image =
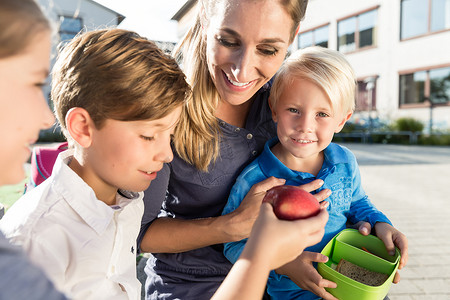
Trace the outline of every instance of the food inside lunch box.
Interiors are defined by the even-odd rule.
[[[346,260],[341,259],[336,267],[336,271],[354,280],[367,285],[372,286],[380,286],[388,279],[389,275],[377,272],[371,271],[367,269],[354,264]]]

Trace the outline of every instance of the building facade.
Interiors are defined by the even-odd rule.
[[[92,0],[37,0],[46,15],[51,21],[55,29],[55,34],[53,40],[53,44],[51,62],[52,67],[57,57],[57,49],[69,41],[83,30],[87,31],[99,28],[104,28],[110,26],[117,26],[124,20],[124,16]],[[58,126],[54,126],[56,127],[41,131],[40,137],[45,140],[47,136],[51,140],[54,131],[59,132]],[[50,106],[52,106],[50,99],[50,78],[47,85],[43,87],[44,94],[46,95]]]
[[[369,120],[380,119],[388,122],[401,117],[411,117],[424,123],[426,129],[450,129],[450,0],[309,0],[305,19],[301,22],[300,31],[289,51],[313,45],[317,45],[334,49],[344,53],[354,68],[358,77],[357,105],[353,121],[363,123]],[[175,14],[174,19],[181,23],[179,37],[183,35],[187,24],[191,23],[196,1],[190,0]]]

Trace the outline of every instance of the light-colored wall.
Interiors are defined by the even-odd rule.
[[[177,28],[177,34],[179,39],[181,39],[191,26],[194,21],[197,14],[197,5],[195,5],[178,21]]]
[[[118,23],[118,12],[115,12],[91,0],[38,0],[38,1],[48,18],[53,22],[56,32],[59,30],[58,24],[60,16],[74,17],[78,17],[82,19],[82,25],[85,30],[92,30],[98,28],[103,28],[109,26],[116,26]],[[53,67],[57,54],[57,46],[59,43],[59,38],[56,34],[53,41],[52,58],[51,64]],[[50,94],[50,86],[49,84],[43,88],[45,96]]]
[[[442,65],[450,64],[450,30],[404,41],[400,41],[400,0],[394,0],[310,0],[308,6],[305,19],[301,23],[300,32],[308,30],[329,23],[329,48],[337,50],[337,20],[341,19],[362,11],[379,6],[378,12],[377,47],[348,54],[346,56],[354,68],[358,78],[362,78],[378,74],[376,97],[378,114],[382,117],[393,119],[408,116],[419,119],[428,125],[430,108],[399,108],[399,72]],[[450,128],[450,106],[445,107],[438,107],[433,110],[434,123],[440,127]],[[294,40],[294,48],[297,47],[297,40]]]

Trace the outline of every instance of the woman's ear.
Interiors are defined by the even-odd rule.
[[[78,143],[81,147],[86,148],[90,146],[92,142],[92,136],[94,123],[89,114],[86,110],[80,107],[76,107],[70,109],[67,113],[65,119],[67,130],[70,135],[76,143]]]

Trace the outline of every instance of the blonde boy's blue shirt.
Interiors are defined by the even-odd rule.
[[[307,251],[320,252],[323,248],[337,233],[346,228],[347,220],[353,223],[360,221],[369,222],[373,227],[376,222],[385,222],[391,224],[388,218],[372,204],[362,188],[359,169],[355,156],[345,147],[332,143],[324,150],[324,162],[317,176],[307,173],[295,171],[287,168],[269,149],[277,143],[279,139],[275,138],[266,143],[264,150],[259,157],[246,167],[237,179],[232,189],[227,203],[222,214],[227,214],[235,210],[240,204],[247,193],[253,185],[271,176],[287,179],[285,185],[301,185],[321,178],[325,184],[318,190],[329,189],[333,192],[327,200],[330,204],[328,208],[329,218],[322,241],[315,245],[306,249]],[[273,299],[292,299],[296,298],[307,299],[320,299],[312,293],[301,289],[286,276],[279,275],[272,271],[268,283],[268,291]],[[236,262],[246,243],[246,239],[236,242],[224,244],[224,254],[232,263]]]

